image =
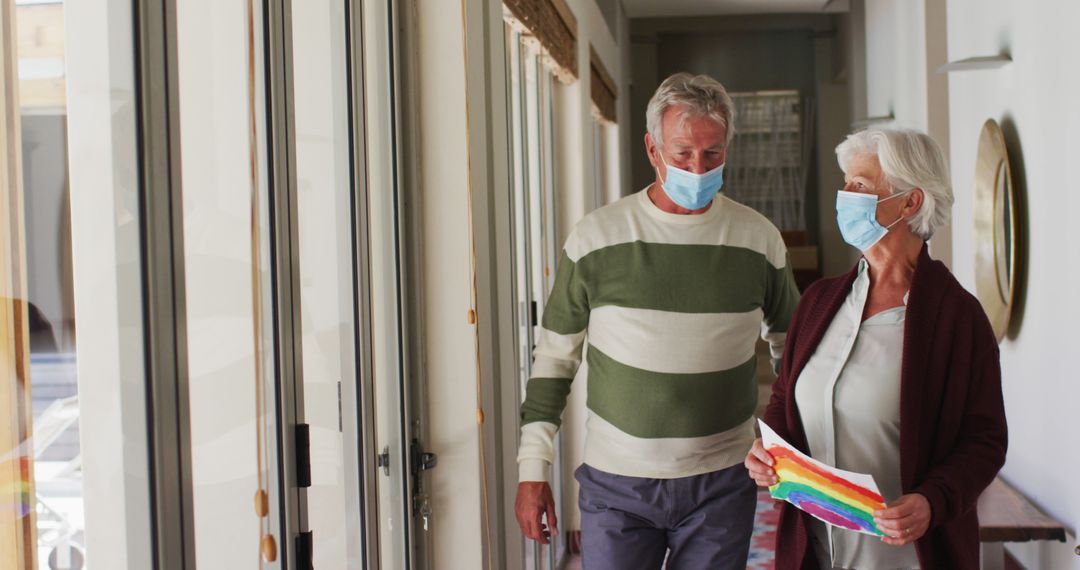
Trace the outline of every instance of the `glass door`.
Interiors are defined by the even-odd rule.
[[[349,110],[346,3],[341,0],[316,0],[292,4],[292,41],[296,171],[303,374],[299,400],[310,435],[311,486],[306,489],[307,524],[312,533],[312,557],[314,568],[361,568],[366,547],[362,530],[361,457],[370,461],[371,455],[362,453],[356,391],[359,387],[356,294],[354,287],[353,226]]]
[[[363,117],[363,139],[354,138],[354,145],[364,149],[358,159],[363,163],[355,182],[363,217],[357,220],[362,261],[366,261],[366,290],[368,297],[367,315],[370,334],[365,344],[371,366],[370,403],[366,407],[374,433],[374,450],[369,450],[365,460],[374,467],[377,518],[374,523],[378,537],[379,562],[382,568],[410,568],[413,564],[413,479],[410,472],[410,446],[413,430],[409,403],[411,399],[407,378],[404,329],[402,220],[403,200],[401,194],[398,89],[398,54],[394,39],[397,26],[396,2],[363,2],[361,37],[353,40],[362,46],[362,93],[354,92],[354,111]]]
[[[408,568],[412,562],[410,552],[413,511],[410,454],[409,393],[406,381],[403,328],[402,245],[395,54],[393,41],[394,3],[317,0],[303,3],[293,2],[290,16],[296,188],[300,333],[302,337],[302,371],[295,392],[299,420],[309,426],[311,482],[303,492],[301,516],[310,534],[315,568]]]
[[[185,0],[176,4],[180,150],[183,197],[183,250],[185,271],[189,417],[194,524],[195,564],[199,569],[280,568],[292,545],[283,529],[285,507],[280,466],[285,460],[279,442],[292,433],[284,429],[277,387],[290,371],[280,363],[279,319],[272,240],[270,126],[267,113],[267,3],[252,1]]]
[[[170,215],[178,263],[178,352],[176,416],[187,429],[168,431],[157,454],[174,453],[185,464],[170,476],[184,495],[191,492],[192,534],[177,539],[195,558],[164,562],[207,569],[282,568],[308,554],[316,568],[408,568],[413,562],[413,488],[403,289],[394,2],[244,0],[167,2],[168,32],[156,29],[166,47],[177,131],[175,143],[155,156],[176,165],[183,200]],[[0,232],[0,468],[0,568],[22,570],[140,569],[155,565],[154,518],[159,515],[180,529],[187,514],[153,512],[149,407],[163,405],[148,394],[146,302],[156,290],[146,288],[142,190],[140,154],[145,138],[165,138],[147,128],[135,96],[151,89],[136,77],[137,17],[131,1],[0,0]]]
[[[241,568],[252,563],[251,544],[260,544],[260,567],[273,568],[293,559],[303,569],[309,556],[315,568],[409,568],[411,532],[410,428],[403,331],[402,271],[393,24],[395,3],[324,0],[303,3],[193,0],[177,4],[180,106],[185,206],[184,211],[196,548],[199,568]],[[250,508],[253,492],[270,506]],[[267,556],[275,546],[285,557]]]
[[[0,0],[0,447],[0,568],[17,570],[106,568],[131,569],[151,567],[150,502],[143,326],[133,18],[131,2],[96,0],[72,3],[58,1]]]

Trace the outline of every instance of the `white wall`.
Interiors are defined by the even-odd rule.
[[[861,40],[865,48],[865,84],[866,107],[864,116],[855,116],[854,120],[892,115],[896,118],[885,125],[916,129],[930,134],[947,150],[949,143],[949,115],[947,78],[935,71],[945,63],[948,39],[945,28],[945,2],[921,0],[864,0],[864,36]],[[951,229],[946,227],[930,241],[931,254],[951,267],[952,258]]]
[[[557,177],[561,183],[556,198],[557,203],[567,203],[568,207],[558,225],[560,250],[574,223],[594,207],[593,190],[595,175],[594,168],[600,166],[593,161],[595,140],[593,134],[590,63],[590,46],[594,49],[618,86],[622,83],[620,72],[620,49],[594,0],[566,0],[577,21],[578,80],[562,87],[564,99],[556,102],[556,114],[561,115],[559,123],[565,130],[556,132],[557,144],[564,146],[556,163]]]
[[[617,124],[606,124],[602,131],[603,141],[604,179],[605,185],[604,194],[605,198],[604,203],[608,204],[618,200],[623,196],[621,179],[623,168],[621,157],[620,141],[626,137],[620,137],[621,127]]]
[[[1080,17],[1080,4],[1048,0],[1020,3],[1003,0],[948,0],[945,37],[935,27],[940,5],[926,6],[935,13],[923,14],[923,2],[911,3],[888,0],[867,0],[866,22],[868,115],[879,115],[893,109],[901,125],[926,129],[947,140],[955,199],[951,237],[952,270],[964,286],[974,292],[973,187],[978,138],[984,120],[994,119],[1004,126],[1016,185],[1026,196],[1027,279],[1020,278],[1020,295],[1011,333],[1001,344],[1003,388],[1010,431],[1010,449],[1002,475],[1042,509],[1074,531],[1080,526],[1080,491],[1074,483],[1080,460],[1070,446],[1080,432],[1080,417],[1076,413],[1080,382],[1063,356],[1070,353],[1072,324],[1080,318],[1080,302],[1074,294],[1080,282],[1071,229],[1080,200],[1064,181],[1070,179],[1066,166],[1075,160],[1073,133],[1080,131],[1080,109],[1075,102],[1080,89],[1080,69],[1068,63],[1070,55],[1080,53],[1080,41],[1070,28]],[[1080,558],[1072,554],[1075,534],[1068,544],[1033,543],[1008,545],[1010,549],[1027,568],[1080,569]],[[935,55],[945,44],[948,60],[1010,52],[1014,63],[998,70],[949,73],[947,86],[935,85]],[[947,110],[929,106],[947,96]]]
[[[865,4],[866,30],[866,76],[867,114],[871,117],[885,116],[894,113],[897,125],[926,131],[927,125],[926,73],[924,0],[867,0]]]
[[[1076,162],[1076,133],[1080,131],[1080,70],[1073,61],[1080,52],[1080,38],[1073,29],[1080,18],[1079,3],[1042,0],[1020,3],[1007,0],[950,0],[948,7],[948,48],[950,60],[1010,51],[1014,62],[1000,70],[961,72],[949,74],[950,152],[956,203],[953,212],[954,273],[969,290],[974,290],[973,193],[976,152],[981,125],[988,118],[1004,125],[1015,184],[1026,193],[1028,272],[1021,284],[1019,323],[1001,346],[1003,385],[1010,431],[1010,450],[1002,476],[1048,513],[1075,531],[1080,527],[1080,488],[1076,484],[1080,460],[1075,441],[1080,434],[1080,377],[1068,357],[1075,348],[1074,324],[1080,321],[1080,299],[1075,295],[1080,282],[1080,263],[1075,251],[1076,212],[1080,210],[1080,199],[1068,167]],[[1067,544],[1016,545],[1010,548],[1028,568],[1080,569],[1080,558],[1072,554],[1076,536]]]

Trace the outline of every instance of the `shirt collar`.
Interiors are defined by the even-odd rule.
[[[869,266],[865,257],[861,257],[858,263],[856,278],[853,284],[853,289],[860,289],[864,294],[868,294],[869,284]],[[903,302],[906,307],[909,303],[910,289],[903,295]]]

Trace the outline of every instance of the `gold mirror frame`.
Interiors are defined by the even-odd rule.
[[[1003,132],[995,120],[991,119],[984,123],[980,136],[976,163],[974,212],[975,222],[975,263],[976,293],[988,317],[999,342],[1003,339],[1008,329],[1016,286],[1017,248],[1016,197]]]

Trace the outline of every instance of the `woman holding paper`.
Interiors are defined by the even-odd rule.
[[[978,301],[959,284],[945,266],[928,255],[926,240],[948,223],[952,197],[946,161],[939,147],[929,136],[915,131],[874,129],[852,134],[836,148],[846,187],[837,194],[837,218],[844,240],[864,253],[857,266],[843,276],[818,281],[806,290],[790,326],[780,372],[764,420],[780,437],[814,458],[841,469],[874,475],[888,506],[873,515],[885,538],[833,528],[784,502],[777,535],[777,569],[812,567],[873,569],[918,568],[979,568],[979,545],[976,500],[1004,463],[1007,441],[996,338]],[[772,458],[758,440],[745,461],[752,477],[763,487],[777,483]]]

